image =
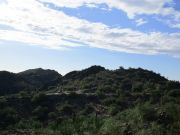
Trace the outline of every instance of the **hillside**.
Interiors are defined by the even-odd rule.
[[[63,76],[53,70],[35,69],[28,70],[17,74],[6,72],[4,71],[0,72],[0,86],[1,90],[0,105],[0,132],[5,135],[22,135],[44,134],[51,135],[71,135],[75,134],[80,135],[163,135],[179,135],[180,131],[180,83],[176,81],[171,81],[154,72],[139,68],[137,69],[131,68],[125,69],[121,67],[115,70],[109,70],[99,66],[93,66],[80,71],[73,71]]]
[[[53,70],[48,70],[50,69],[45,70],[41,68],[36,68],[38,69],[33,69],[27,70],[23,72],[18,73],[17,75],[21,77],[28,82],[28,83],[36,88],[43,89],[48,89],[48,87],[57,85],[61,80],[62,75],[61,75],[57,72]]]
[[[16,75],[16,74],[5,71],[1,71],[0,74],[0,95],[11,94],[17,93],[22,90],[27,89],[31,89],[34,87],[32,86],[25,81],[25,79],[24,79],[20,76]]]
[[[0,74],[0,95],[13,94],[17,93],[21,91],[37,91],[49,89],[52,85],[52,87],[56,85],[61,81],[61,77],[62,77],[59,73],[53,70],[46,70],[39,68],[37,69],[31,69],[20,73],[14,74],[16,73],[12,73],[5,71],[1,71]]]
[[[143,91],[151,85],[153,86],[151,87],[162,86],[162,88],[164,84],[168,82],[169,81],[165,78],[151,71],[145,70],[140,68],[138,69],[125,69],[121,68],[116,70],[106,70],[102,67],[94,66],[87,69],[73,73],[69,73],[62,78],[62,81],[61,86],[64,91],[75,91],[80,90],[83,92],[93,92],[98,93],[96,92],[107,93],[117,93],[122,90],[123,91],[137,91],[139,88],[139,91]],[[96,69],[97,67],[97,72],[93,72],[91,68]],[[84,77],[81,76],[86,76]]]

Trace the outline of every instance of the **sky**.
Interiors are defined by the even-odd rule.
[[[180,0],[0,0],[0,70],[7,70],[16,73],[27,69],[38,68],[53,69],[64,75],[68,72],[74,70],[80,70],[88,67],[92,65],[100,65],[110,69],[116,69],[122,66],[126,68],[136,68],[140,67],[157,72],[169,79],[174,80],[180,80]]]

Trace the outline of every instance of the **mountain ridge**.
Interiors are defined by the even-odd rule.
[[[6,72],[0,72],[0,132],[5,133],[1,135],[17,134],[32,135],[36,133],[40,135],[70,135],[77,134],[86,135],[87,133],[90,135],[143,135],[145,134],[150,135],[179,135],[180,129],[180,83],[176,81],[171,81],[157,73],[140,68],[136,69],[133,68],[125,69],[121,67],[115,70],[109,70],[99,66],[93,66],[80,71],[69,72],[71,73],[63,76],[53,70],[35,69],[31,69],[19,74],[17,74]]]
[[[54,70],[38,68],[26,70],[22,72],[16,73],[14,73],[6,71],[0,71],[0,91],[1,95],[3,95],[3,91],[8,91],[7,93],[16,93],[22,91],[32,91],[39,90],[37,91],[45,90],[45,91],[53,89],[53,91],[74,91],[78,90],[96,92],[101,89],[101,85],[106,86],[107,86],[107,92],[110,91],[114,91],[111,89],[115,89],[120,88],[120,84],[125,86],[121,86],[121,87],[125,87],[129,89],[133,89],[131,88],[134,87],[134,83],[138,82],[140,84],[148,82],[152,83],[156,83],[156,84],[170,81],[158,73],[144,69],[140,68],[133,68],[125,69],[122,67],[118,68],[120,69],[110,70],[106,69],[101,66],[95,65],[88,68],[78,71],[74,71],[70,72],[63,76],[56,71]],[[58,89],[56,88],[61,87],[62,89]]]

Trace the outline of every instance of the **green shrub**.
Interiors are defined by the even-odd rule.
[[[168,92],[169,97],[170,96],[175,97],[179,97],[180,99],[180,89],[175,89]]]
[[[0,128],[5,128],[11,125],[13,125],[18,122],[18,118],[19,120],[17,112],[14,108],[8,107],[5,108],[0,110]]]
[[[36,107],[33,111],[33,113],[36,119],[43,121],[48,118],[48,108],[47,107],[40,106]]]

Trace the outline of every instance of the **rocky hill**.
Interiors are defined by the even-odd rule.
[[[159,74],[141,68],[135,69],[133,68],[125,69],[121,67],[115,70],[109,70],[99,66],[92,66],[92,67],[79,71],[73,71],[63,76],[53,70],[33,69],[16,74],[4,71],[0,72],[0,125],[0,133],[3,135],[32,135],[36,134],[41,135],[71,135],[75,134],[80,135],[152,135],[179,135],[180,131],[180,83],[177,81],[172,81],[167,79]]]
[[[31,69],[20,73],[14,74],[16,73],[12,73],[5,71],[1,71],[0,74],[0,95],[10,94],[14,94],[19,92],[22,91],[30,91],[45,90],[49,89],[49,88],[57,85],[61,80],[62,76],[57,72],[53,70],[46,70],[39,68],[37,69]]]

